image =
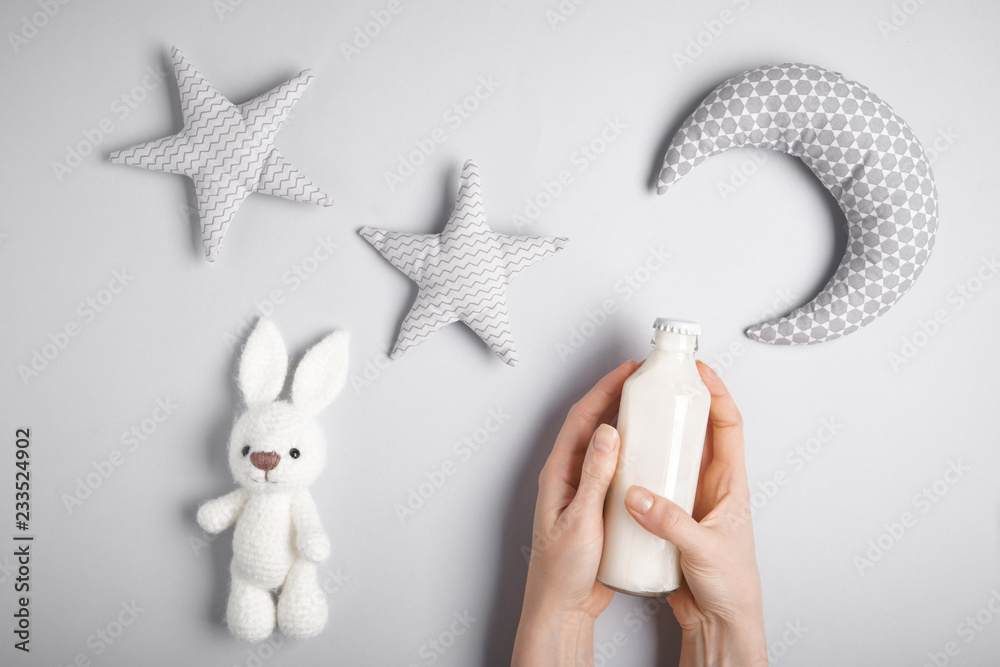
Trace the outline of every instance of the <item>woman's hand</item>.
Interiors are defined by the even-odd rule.
[[[699,371],[712,396],[703,457],[693,517],[672,502],[638,486],[628,490],[625,501],[631,515],[647,530],[679,546],[685,582],[669,601],[683,633],[680,665],[684,667],[720,666],[767,667],[759,575],[756,563],[743,444],[742,418],[721,379],[706,365],[699,362]],[[608,424],[617,413],[623,383],[638,365],[633,360],[612,371],[572,408],[540,476],[533,532],[533,545],[523,607],[514,650],[512,665],[592,665],[594,620],[609,604],[614,592],[595,581],[603,547],[603,505],[617,462],[619,443],[617,432]]]
[[[672,502],[634,485],[625,495],[626,508],[641,526],[679,547],[684,581],[679,591],[668,599],[683,632],[681,666],[722,665],[767,666],[760,583],[755,554],[744,449],[742,418],[725,385],[710,367],[698,361],[700,373],[712,396],[708,428],[693,517]]]
[[[512,665],[590,665],[593,660],[593,629],[595,619],[610,603],[614,592],[595,581],[604,544],[603,511],[606,495],[617,464],[619,440],[616,430],[608,424],[617,414],[623,383],[639,365],[629,360],[607,375],[571,409],[539,477],[539,490],[534,519],[532,547],[522,613],[515,643]]]

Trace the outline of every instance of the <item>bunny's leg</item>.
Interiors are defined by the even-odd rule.
[[[250,642],[259,642],[269,638],[274,628],[276,615],[274,602],[271,591],[258,585],[242,574],[234,561],[231,567],[231,590],[227,607],[227,623],[233,635],[242,640]]]
[[[277,612],[278,625],[285,635],[295,638],[306,638],[315,636],[320,633],[325,626],[328,615],[326,597],[319,584],[315,564],[297,557],[290,569],[279,597]]]

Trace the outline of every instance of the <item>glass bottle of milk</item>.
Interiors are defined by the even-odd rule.
[[[689,513],[693,510],[707,425],[711,396],[696,367],[694,353],[698,348],[699,324],[683,320],[659,318],[655,321],[651,354],[624,384],[617,426],[621,442],[618,464],[607,498],[604,513],[604,547],[597,580],[619,592],[645,596],[664,596],[675,592],[682,582],[678,549],[672,544],[648,532],[634,520],[625,507],[624,497],[631,485],[640,485],[677,503]]]

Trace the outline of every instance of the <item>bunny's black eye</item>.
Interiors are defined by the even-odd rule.
[[[289,454],[293,459],[297,459],[300,455],[300,451],[296,448],[292,448],[289,452]]]
[[[244,457],[248,455],[250,448],[249,446],[244,446],[242,449],[242,454]]]

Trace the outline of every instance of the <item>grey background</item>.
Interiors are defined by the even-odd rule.
[[[1000,594],[996,405],[998,280],[975,281],[998,247],[995,207],[997,5],[990,3],[632,3],[584,2],[564,21],[549,25],[558,2],[409,3],[350,61],[341,50],[386,2],[69,2],[15,52],[8,33],[19,33],[41,5],[17,0],[0,8],[3,111],[0,241],[3,477],[2,628],[12,626],[13,430],[28,425],[32,434],[32,653],[16,653],[7,628],[0,653],[3,664],[175,664],[214,665],[299,664],[438,665],[501,664],[508,660],[521,600],[537,475],[567,408],[597,378],[624,359],[646,355],[650,323],[658,314],[698,319],[704,325],[701,358],[717,364],[745,416],[748,467],[758,506],[755,529],[773,665],[921,665],[955,641],[949,665],[990,665],[1000,653],[1000,618],[969,636],[960,625]],[[842,219],[832,200],[806,169],[786,156],[733,152],[711,159],[664,198],[651,193],[663,146],[686,113],[722,79],[752,66],[791,60],[813,62],[859,80],[888,101],[934,152],[942,225],[931,261],[913,289],[884,319],[845,339],[810,348],[773,348],[745,340],[742,327],[806,302],[824,283],[844,250]],[[317,639],[251,648],[233,641],[222,624],[232,531],[207,545],[193,518],[196,505],[232,488],[223,452],[236,403],[233,343],[276,289],[283,301],[272,311],[294,359],[332,328],[352,331],[352,382],[321,419],[330,442],[330,465],[313,489],[334,547],[321,573],[330,593],[330,627]],[[308,66],[317,76],[278,135],[278,148],[337,201],[329,210],[258,195],[244,203],[213,267],[203,259],[185,178],[108,164],[107,152],[177,132],[182,125],[167,53],[174,43],[234,103],[252,98]],[[479,162],[489,223],[499,232],[568,235],[571,246],[520,275],[507,294],[521,365],[508,369],[462,325],[449,326],[390,366],[382,363],[416,289],[355,233],[363,225],[424,232],[440,231],[453,202],[457,171],[467,157]],[[679,641],[669,611],[641,616],[641,601],[619,595],[597,625],[602,664],[675,664]],[[448,139],[393,192],[383,176],[438,126]],[[24,383],[16,370],[71,321],[81,329],[38,376]],[[448,459],[457,471],[404,523],[395,509]],[[52,168],[104,118],[115,128],[61,181]],[[527,227],[511,220],[564,169],[574,181]],[[123,268],[134,280],[89,322],[77,308]],[[157,399],[172,400],[178,408],[133,452],[120,438],[153,414]],[[501,84],[457,129],[443,115],[476,90],[479,76]],[[583,171],[577,151],[617,118],[628,127]],[[122,462],[71,512],[63,501],[117,450]],[[340,246],[298,287],[285,275],[313,253],[320,236]],[[926,509],[913,499],[959,461],[971,469]],[[458,455],[455,443],[480,436],[492,407],[510,415],[471,458]],[[168,73],[125,117],[115,112],[152,66]],[[837,433],[800,469],[792,460],[825,421],[838,423]],[[132,602],[143,610],[109,646],[95,639]],[[861,571],[855,561],[880,539],[893,544],[879,561]],[[883,535],[905,511],[917,521],[897,540]],[[702,54],[680,67],[673,58],[701,34]],[[915,338],[920,347],[909,362],[894,368],[890,356]],[[451,620],[466,611],[476,621],[449,643]],[[598,328],[583,325],[608,299],[615,310]],[[582,327],[590,335],[568,356],[559,349]],[[661,245],[671,259],[647,272],[645,262]],[[705,30],[725,9],[732,20],[717,36]],[[929,338],[919,332],[940,310],[947,319]],[[732,192],[719,191],[742,169],[752,174]],[[426,643],[435,638],[452,645],[441,655]],[[959,306],[959,287],[981,289]],[[629,293],[624,276],[646,281]]]

